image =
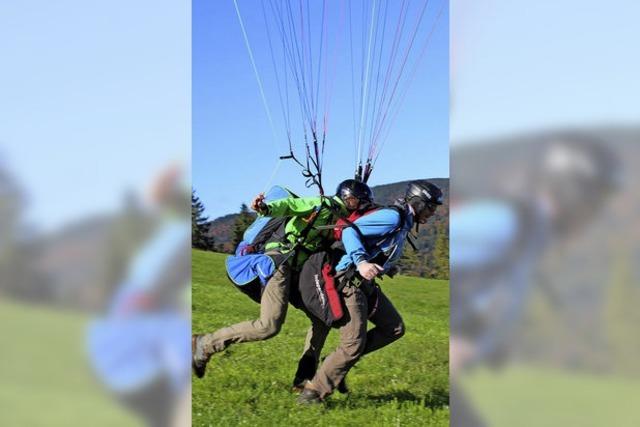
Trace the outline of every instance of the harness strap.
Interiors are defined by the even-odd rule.
[[[297,262],[299,251],[302,251],[307,253],[311,253],[313,252],[303,246],[303,245],[309,233],[314,227],[315,222],[320,215],[320,213],[325,207],[324,200],[331,200],[321,196],[321,202],[319,207],[313,211],[310,218],[305,227],[301,232],[296,242],[291,249],[291,251],[296,253],[295,254],[293,262],[294,266]]]
[[[407,241],[415,252],[419,251],[418,250],[418,249],[412,237],[408,232],[407,235],[406,239]]]

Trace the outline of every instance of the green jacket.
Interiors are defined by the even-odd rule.
[[[333,224],[340,217],[349,215],[341,199],[335,196],[322,198],[318,197],[287,198],[269,202],[267,215],[274,217],[292,217],[286,224],[285,229],[288,245],[277,243],[267,245],[267,250],[282,246],[283,252],[287,252],[296,242],[307,226],[308,220],[315,211],[323,204],[313,225],[317,226]],[[302,245],[303,250],[299,251],[297,257],[297,264],[301,265],[309,254],[320,249],[324,240],[330,239],[333,230],[317,230],[311,227]]]

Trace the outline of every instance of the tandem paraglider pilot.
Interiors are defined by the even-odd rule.
[[[279,333],[286,316],[293,272],[301,266],[310,254],[317,251],[331,230],[321,230],[316,227],[330,224],[338,218],[347,215],[347,210],[342,200],[338,197],[307,197],[301,198],[285,189],[275,187],[285,194],[270,200],[269,195],[260,194],[251,202],[251,208],[266,220],[283,219],[280,231],[276,230],[268,241],[259,248],[255,248],[255,241],[250,244],[242,244],[237,248],[236,255],[227,260],[227,270],[233,282],[243,290],[247,287],[242,285],[259,282],[258,292],[251,297],[260,303],[260,314],[258,319],[240,323],[220,329],[212,333],[192,336],[192,365],[195,375],[200,378],[204,376],[207,363],[213,354],[224,351],[230,344],[265,340],[273,337]],[[253,278],[246,278],[247,272],[255,274]]]
[[[393,206],[381,207],[363,215],[343,230],[341,237],[345,252],[335,268],[335,276],[346,310],[341,320],[332,326],[339,328],[340,343],[337,349],[326,357],[311,380],[307,380],[298,399],[299,404],[320,403],[341,385],[345,388],[344,379],[348,372],[362,356],[379,349],[395,341],[404,335],[404,324],[399,313],[374,280],[384,274],[393,275],[395,264],[400,258],[409,233],[414,224],[424,224],[443,202],[443,194],[437,186],[425,181],[415,181],[410,183],[404,197]],[[313,323],[299,367],[298,376],[306,358],[311,354],[317,357],[330,329],[326,322],[317,319]],[[305,274],[303,269],[299,286],[304,286]],[[367,331],[367,321],[372,321],[375,327]]]

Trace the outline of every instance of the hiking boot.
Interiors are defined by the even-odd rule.
[[[298,366],[293,380],[292,387],[292,391],[300,393],[304,388],[306,381],[310,380],[314,377],[316,370],[318,362],[315,356],[306,354],[301,357],[298,363]]]
[[[304,389],[305,384],[307,380],[306,379],[300,380],[300,379],[296,377],[293,382],[292,387],[292,392],[299,393],[303,391]]]
[[[346,377],[344,377],[338,385],[337,387],[337,391],[342,394],[348,394],[350,391],[346,384]]]
[[[309,387],[308,382],[298,397],[297,403],[303,405],[311,405],[323,403],[319,393],[315,390]]]
[[[192,335],[191,343],[192,353],[192,369],[197,378],[204,378],[207,363],[207,359],[205,358],[198,357],[198,339],[201,335]]]

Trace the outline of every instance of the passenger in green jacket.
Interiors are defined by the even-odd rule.
[[[260,316],[257,320],[243,322],[220,329],[212,333],[192,336],[192,364],[194,372],[199,378],[204,376],[207,363],[212,355],[226,349],[230,344],[266,340],[278,334],[285,320],[289,299],[292,273],[301,266],[310,254],[320,249],[330,236],[332,230],[319,230],[314,227],[335,223],[338,217],[348,215],[347,207],[339,197],[325,197],[287,198],[265,203],[264,194],[258,194],[251,203],[251,208],[259,214],[274,217],[292,217],[285,226],[286,233],[284,241],[268,245],[266,253],[274,258],[287,259],[281,262],[263,290],[260,302]]]

